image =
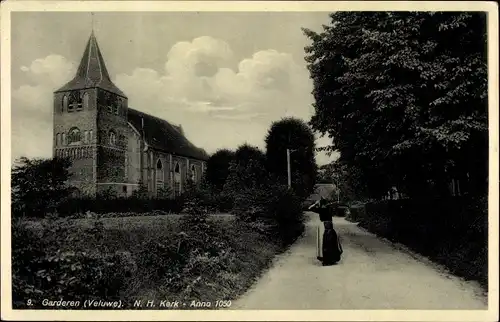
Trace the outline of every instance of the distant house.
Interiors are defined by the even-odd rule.
[[[333,184],[316,184],[315,187],[314,193],[310,195],[308,199],[312,201],[316,201],[320,199],[321,196],[326,199],[331,199],[335,194],[336,190],[336,186]]]

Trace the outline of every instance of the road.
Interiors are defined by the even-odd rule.
[[[337,266],[322,267],[316,259],[315,236],[315,227],[320,221],[315,213],[307,213],[308,219],[304,236],[293,245],[289,251],[279,256],[274,264],[251,289],[232,305],[231,309],[273,309],[277,310],[296,309],[314,309],[318,310],[335,309],[410,309],[430,310],[435,309],[455,309],[460,310],[487,309],[487,298],[476,283],[464,281],[443,271],[440,267],[409,252],[360,228],[354,223],[349,222],[342,218],[334,218],[334,226],[341,237],[344,250],[343,258]]]

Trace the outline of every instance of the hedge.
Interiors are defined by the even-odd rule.
[[[347,220],[354,222],[359,222],[365,215],[366,217],[365,205],[359,205],[355,206],[351,206],[349,209],[349,215],[347,216],[346,217]]]
[[[98,214],[114,212],[133,212],[137,213],[148,212],[156,210],[160,210],[164,212],[178,213],[183,209],[184,203],[184,198],[180,197],[175,199],[153,199],[133,197],[123,198],[102,199],[100,198],[88,198],[83,197],[79,198],[73,198],[67,199],[60,203],[56,209],[57,213],[63,217],[71,216],[75,214],[89,212]]]
[[[454,273],[465,278],[478,280],[483,286],[487,286],[488,240],[488,216],[486,198],[468,197],[451,197],[444,199],[411,199],[379,201],[366,204],[366,214],[360,218],[359,225],[376,234],[406,245],[412,249],[446,266]]]

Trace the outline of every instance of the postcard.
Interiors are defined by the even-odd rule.
[[[9,1],[2,3],[1,100],[2,318],[6,320],[120,320],[411,321],[498,321],[498,6],[491,2],[424,2],[194,1]]]

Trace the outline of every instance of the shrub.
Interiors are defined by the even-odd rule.
[[[210,156],[207,162],[206,176],[205,177],[207,182],[211,185],[213,190],[218,192],[222,190],[230,171],[229,169],[230,163],[234,158],[234,152],[226,149],[220,149]]]
[[[272,123],[265,137],[266,151],[266,169],[276,177],[277,182],[286,183],[287,175],[287,149],[292,150],[290,159],[292,175],[292,188],[299,197],[305,199],[313,192],[316,178],[317,166],[314,155],[315,143],[314,134],[308,124],[300,119],[287,117]]]
[[[35,217],[42,217],[47,213],[53,212],[60,202],[74,192],[73,188],[67,186],[66,181],[70,178],[69,168],[71,164],[70,160],[65,158],[43,159],[29,159],[24,157],[19,159],[12,169],[12,213],[14,217],[26,216]]]
[[[64,242],[69,242],[59,237],[64,236],[75,236],[68,232],[68,227],[51,226],[47,225],[37,234],[20,223],[15,223],[12,229],[12,270],[13,302],[15,307],[26,307],[28,298],[34,302],[32,308],[42,308],[41,301],[46,298],[63,298],[69,300],[81,300],[96,298],[110,298],[119,296],[125,281],[134,271],[134,263],[131,259],[130,253],[124,252],[105,253],[102,248],[94,248],[90,251],[66,251],[60,246]],[[95,236],[100,230],[102,239],[102,227],[98,225],[86,233]]]
[[[234,205],[234,199],[229,195],[223,192],[219,192],[221,193],[216,193],[211,196],[211,204],[213,208],[213,212],[219,212],[226,213],[230,212]]]
[[[301,200],[293,191],[284,186],[277,184],[250,189],[244,189],[235,195],[233,213],[242,220],[248,222],[253,222],[258,221],[262,223],[256,225],[259,230],[278,237],[283,243],[288,244],[294,241],[303,232],[303,217]],[[267,224],[267,229],[262,226]]]
[[[350,210],[348,217],[347,215],[346,218],[348,220],[354,222],[359,222],[363,218],[366,216],[365,207],[364,205],[358,205],[354,206],[351,206],[349,210]]]
[[[366,204],[366,213],[360,220],[360,225],[377,234],[395,241],[401,242],[414,250],[443,264],[459,276],[479,280],[483,285],[487,285],[488,214],[486,200],[469,197],[454,197],[439,199],[413,199],[391,200],[370,203]]]
[[[99,214],[116,212],[114,213],[143,213],[158,210],[166,213],[170,212],[175,213],[179,213],[183,207],[184,197],[179,197],[175,199],[167,198],[144,198],[136,196],[130,196],[132,197],[98,198],[85,197],[77,198],[69,198],[63,201],[57,208],[57,213],[63,217],[67,217],[88,212]]]

